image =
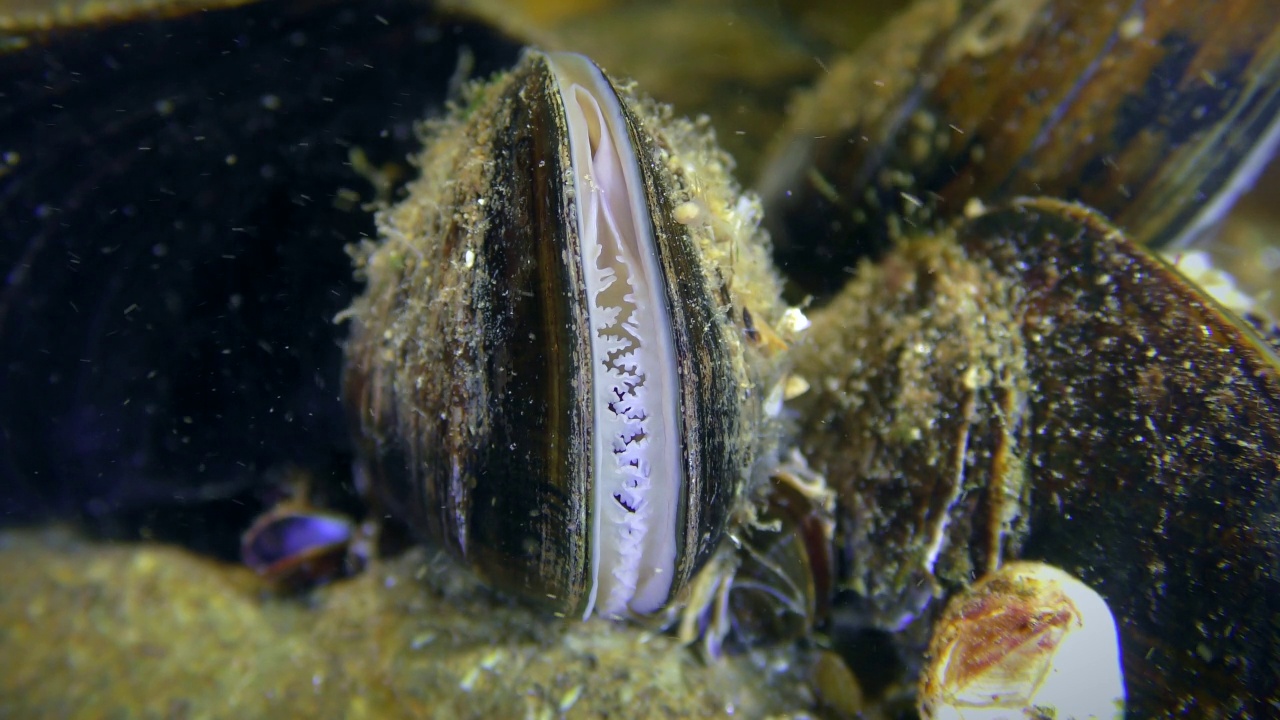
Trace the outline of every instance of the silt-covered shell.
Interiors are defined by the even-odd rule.
[[[799,99],[760,183],[788,278],[818,296],[833,294],[860,256],[885,252],[893,239],[937,227],[959,217],[971,198],[992,205],[1028,194],[1087,203],[1143,244],[1160,245],[1195,236],[1220,217],[1270,157],[1280,134],[1280,6],[1270,0],[1172,0],[1155,4],[1081,0],[921,0],[857,52],[836,61],[812,92]]]
[[[1212,716],[1260,715],[1279,700],[1273,680],[1280,662],[1274,624],[1280,596],[1280,361],[1259,337],[1100,216],[1079,205],[1044,199],[1024,199],[976,215],[941,237],[906,241],[878,263],[865,263],[846,291],[813,317],[812,342],[797,349],[795,367],[814,387],[796,402],[803,421],[803,450],[839,493],[838,546],[843,587],[863,597],[873,623],[892,628],[937,611],[930,597],[955,592],[1012,558],[1044,560],[1078,577],[1104,597],[1118,619],[1130,710],[1140,717],[1170,716],[1190,707]]]
[[[490,584],[567,614],[621,614],[656,610],[678,591],[715,546],[759,456],[771,449],[765,418],[766,395],[778,377],[782,344],[769,328],[782,311],[753,201],[741,198],[728,182],[729,159],[715,149],[707,131],[615,86],[582,56],[529,52],[513,71],[471,89],[448,117],[430,125],[419,178],[403,202],[379,214],[380,242],[356,253],[369,290],[353,305],[345,392],[363,441],[363,472],[387,509],[467,560]]]

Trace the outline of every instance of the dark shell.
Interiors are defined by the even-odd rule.
[[[545,54],[530,52],[512,72],[474,90],[451,120],[433,128],[422,163],[424,175],[406,202],[383,217],[384,247],[363,260],[370,290],[354,306],[345,393],[364,447],[364,470],[379,499],[422,534],[443,542],[472,565],[489,584],[568,614],[582,614],[589,602],[592,477],[593,430],[588,303],[577,259],[579,244],[563,105]],[[677,153],[652,117],[640,118],[624,103],[631,138],[639,149],[641,171],[658,245],[681,382],[678,414],[684,448],[675,593],[716,546],[759,452],[764,389],[748,370],[743,308],[728,303],[736,291],[709,265],[688,226],[675,221],[674,207],[689,198],[689,178],[675,178],[670,158]],[[754,311],[768,319],[777,299],[773,298]]]
[[[1094,720],[1117,720],[1124,715],[1125,699],[1118,632],[1113,615],[1097,592],[1059,568],[1034,562],[1009,562],[950,599],[935,626],[927,657],[927,668],[920,681],[917,706],[922,720],[964,717],[1087,718]]]
[[[1280,702],[1280,639],[1276,623],[1280,607],[1280,359],[1252,332],[1226,315],[1174,271],[1127,242],[1114,227],[1084,209],[1049,201],[1031,201],[978,218],[962,230],[960,240],[974,257],[988,257],[994,267],[1023,285],[1028,295],[1018,304],[1034,385],[1027,463],[1032,484],[1028,534],[1020,556],[1053,563],[1080,577],[1105,597],[1119,621],[1131,714],[1142,717],[1179,715],[1188,710],[1207,716],[1264,716]]]
[[[1015,311],[1020,289],[991,269],[969,259],[949,235],[914,240],[877,263],[863,263],[851,285],[814,315],[808,341],[796,348],[795,371],[811,383],[811,390],[793,403],[801,422],[796,443],[837,493],[836,555],[839,587],[860,597],[860,623],[895,631],[911,625],[934,598],[993,569],[1025,532],[1020,509],[1027,492],[1023,459],[1030,387],[1025,344]]]
[[[454,65],[464,47],[481,73],[513,62],[517,45],[488,29],[446,21],[416,2],[376,0],[357,9],[340,2],[266,3],[217,10],[140,12],[108,22],[6,34],[0,60],[0,130],[5,152],[0,182],[0,368],[0,524],[83,516],[105,531],[169,539],[230,559],[237,556],[240,534],[258,511],[267,474],[285,464],[302,465],[325,477],[347,474],[352,450],[339,394],[343,329],[331,321],[356,291],[344,245],[375,232],[373,218],[358,206],[376,193],[350,162],[356,148],[375,166],[400,162],[418,144],[412,127],[429,108],[442,106]]]
[[[1118,619],[1132,717],[1172,716],[1189,709],[1203,716],[1263,716],[1279,699],[1274,681],[1280,666],[1275,620],[1280,609],[1280,361],[1251,330],[1230,318],[1174,271],[1136,246],[1094,212],[1056,200],[1023,200],[963,223],[954,238],[911,241],[876,265],[865,264],[849,290],[813,320],[817,347],[800,351],[796,366],[821,390],[805,401],[805,449],[839,492],[844,586],[862,595],[886,622],[894,609],[912,613],[913,588],[932,583],[955,590],[989,569],[993,547],[1005,558],[1041,559],[1081,578],[1105,598]],[[844,344],[827,348],[821,343],[830,315],[843,312]],[[979,337],[960,344],[969,354],[955,354],[947,337],[964,327]],[[905,330],[897,334],[874,324],[886,308]],[[968,304],[974,309],[971,318],[953,324],[953,308]],[[874,304],[862,314],[850,314],[845,297]],[[932,564],[927,541],[942,541]]]
[[[964,3],[959,0],[925,0],[889,26],[863,50],[838,63],[796,112],[760,182],[783,269],[807,291],[823,296],[835,291],[859,256],[884,252],[892,238],[935,227],[958,216],[972,198],[992,205],[1020,195],[1040,195],[1085,202],[1106,215],[1142,244],[1162,244],[1195,234],[1218,217],[1270,156],[1277,137],[1276,116],[1280,106],[1280,6],[1270,0],[1177,0],[1156,5],[1087,0]]]

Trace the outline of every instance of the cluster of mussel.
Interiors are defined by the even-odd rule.
[[[1084,716],[1253,716],[1276,704],[1280,654],[1280,369],[1264,320],[1238,321],[1146,248],[1197,234],[1212,224],[1272,151],[1280,98],[1280,11],[1265,2],[1143,4],[921,1],[802,99],[760,187],[794,307],[787,307],[755,197],[738,191],[705,125],[679,119],[579,56],[528,51],[513,69],[467,89],[447,117],[432,121],[408,197],[378,213],[379,238],[352,251],[367,290],[350,308],[344,393],[360,438],[360,475],[375,502],[468,562],[489,584],[566,616],[636,617],[682,606],[684,632],[711,645],[778,641],[843,624],[885,631],[920,681],[918,708],[925,717]]]
[[[756,198],[737,190],[709,132],[613,81],[582,56],[527,51],[515,68],[468,89],[448,116],[432,122],[408,197],[379,213],[380,240],[352,251],[367,290],[344,315],[351,322],[344,392],[359,434],[361,479],[377,503],[470,564],[489,584],[566,616],[636,617],[682,606],[684,633],[722,643],[774,642],[843,624],[885,631],[920,681],[918,708],[927,717],[1174,715],[1252,716],[1277,703],[1280,579],[1280,363],[1263,338],[1270,327],[1236,320],[1146,248],[1196,234],[1212,223],[1272,150],[1280,101],[1280,12],[1265,3],[1175,3],[1160,11],[1137,4],[920,2],[802,100],[761,184],[780,260],[807,315],[785,303]]]

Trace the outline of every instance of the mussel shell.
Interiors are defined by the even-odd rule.
[[[66,11],[85,10],[84,24],[6,27],[0,52],[0,136],[4,137],[0,189],[0,367],[0,524],[84,515],[105,531],[168,539],[231,559],[237,555],[240,534],[258,512],[268,471],[291,462],[327,476],[347,473],[352,448],[339,395],[344,328],[331,322],[357,289],[343,245],[375,232],[372,216],[359,207],[376,193],[350,163],[353,150],[363,151],[373,166],[400,162],[417,145],[412,126],[431,108],[441,108],[461,53],[483,74],[513,62],[519,47],[490,29],[446,20],[427,6],[406,0],[380,0],[359,6],[319,0],[295,3],[248,3],[231,9],[169,4],[153,9],[128,3],[56,3]]]
[[[286,505],[274,508],[260,517],[245,532],[241,540],[241,562],[282,589],[291,590],[307,589],[354,571],[358,563],[350,552],[357,533],[353,521],[349,518],[316,510],[310,507]]]
[[[938,620],[928,652],[928,667],[921,677],[918,705],[922,719],[991,720],[1015,717],[1031,717],[1118,720],[1125,714],[1125,695],[1115,619],[1101,597],[1085,584],[1056,568],[1039,563],[1020,561],[1006,564],[949,600],[946,610]]]
[[[1175,715],[1189,709],[1205,716],[1263,716],[1279,702],[1280,645],[1276,623],[1280,602],[1280,359],[1246,326],[1232,318],[1167,265],[1136,247],[1101,217],[1077,206],[1039,199],[976,218],[959,233],[966,250],[1024,284],[1027,294],[1019,306],[1034,386],[1027,465],[1032,487],[1027,537],[1020,556],[1049,562],[1076,574],[1105,598],[1119,620],[1131,714],[1141,717]]]
[[[997,567],[1001,557],[1015,548],[1025,529],[1020,510],[1027,489],[1023,464],[1029,391],[1026,348],[1014,312],[1020,289],[988,267],[967,257],[951,235],[911,241],[876,264],[864,263],[853,282],[813,317],[807,340],[795,349],[795,371],[810,382],[811,389],[792,403],[801,423],[796,442],[837,494],[837,586],[859,596],[859,624],[897,632],[914,624],[937,596]]]
[[[801,405],[806,453],[837,489],[841,582],[871,606],[881,624],[923,609],[924,626],[940,605],[912,595],[916,587],[951,593],[1009,558],[1039,559],[1074,574],[1103,596],[1118,619],[1132,717],[1164,717],[1189,709],[1203,716],[1263,716],[1279,699],[1274,681],[1280,664],[1275,621],[1280,604],[1280,360],[1254,333],[1097,214],[1078,205],[1042,199],[1017,201],[960,224],[953,237],[909,241],[876,264],[865,264],[847,291],[814,318],[814,347],[800,349],[795,362],[816,388]],[[887,313],[908,330],[897,334],[869,322]],[[968,333],[968,356],[952,353],[951,333]],[[965,302],[978,307],[968,322],[948,322]],[[852,293],[873,306],[855,315],[844,300]],[[904,382],[916,365],[925,368],[917,385]],[[830,328],[839,328],[842,345],[823,339]],[[921,641],[917,622],[903,642]]]
[[[494,587],[536,601],[559,613],[581,615],[591,602],[592,443],[603,441],[592,428],[590,323],[582,274],[565,111],[547,55],[530,51],[511,72],[473,90],[450,120],[432,127],[422,161],[423,175],[406,201],[382,216],[382,247],[361,258],[370,288],[353,308],[345,393],[364,446],[363,471],[386,506],[425,536],[449,546]],[[777,289],[761,247],[738,247],[723,237],[717,250],[696,239],[691,226],[676,221],[674,209],[712,176],[688,170],[690,146],[723,167],[726,163],[681,125],[684,138],[660,127],[658,110],[623,91],[623,113],[638,156],[673,328],[680,381],[678,423],[684,441],[674,594],[714,549],[762,447],[763,377],[747,356],[746,305],[737,304],[745,287],[766,287],[752,311],[765,321],[776,311]],[[709,250],[730,257],[755,258],[757,278],[738,265],[721,271],[709,258]]]
[[[760,181],[783,269],[806,291],[823,297],[835,291],[860,256],[884,252],[892,238],[938,226],[958,216],[972,198],[992,205],[1020,195],[1040,195],[1084,202],[1107,215],[1139,243],[1157,245],[1194,235],[1218,217],[1270,156],[1278,135],[1276,119],[1280,106],[1280,6],[1269,0],[1214,2],[1187,0],[1137,5],[1095,0],[986,1],[930,0],[916,4],[860,51],[837,63],[810,96],[801,100]]]

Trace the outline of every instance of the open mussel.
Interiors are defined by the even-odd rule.
[[[859,599],[865,622],[899,632],[904,643],[925,642],[942,598],[1017,558],[1043,560],[1076,575],[1105,598],[1118,620],[1131,713],[1144,718],[1192,711],[1201,716],[1255,716],[1278,701],[1274,679],[1280,663],[1275,622],[1280,594],[1280,537],[1275,532],[1280,503],[1280,361],[1256,334],[1090,209],[1040,198],[984,211],[946,234],[902,243],[877,263],[864,263],[852,284],[813,318],[812,341],[796,348],[796,369],[813,387],[794,403],[802,421],[801,448],[838,494],[836,542],[838,585]]]
[[[1156,245],[1193,237],[1217,219],[1269,158],[1279,133],[1275,120],[1280,107],[1280,6],[1269,0],[1206,2],[1199,0],[1130,4],[1093,0],[981,1],[925,0],[914,5],[860,50],[834,63],[815,89],[798,101],[759,182],[783,267],[803,291],[825,298],[838,289],[859,257],[886,251],[892,239],[936,228],[959,216],[972,198],[992,205],[1022,195],[1042,195],[1083,202],[1102,212],[1139,243]]]
[[[363,454],[362,472],[377,498],[416,530],[450,548],[492,585],[571,616],[646,614],[664,606],[716,547],[758,461],[773,450],[766,405],[776,409],[782,343],[771,328],[784,314],[754,205],[731,187],[728,158],[715,149],[708,132],[614,83],[583,56],[529,52],[513,70],[470,89],[448,117],[430,125],[419,178],[405,200],[378,215],[381,240],[355,252],[369,289],[351,308],[345,387]]]

